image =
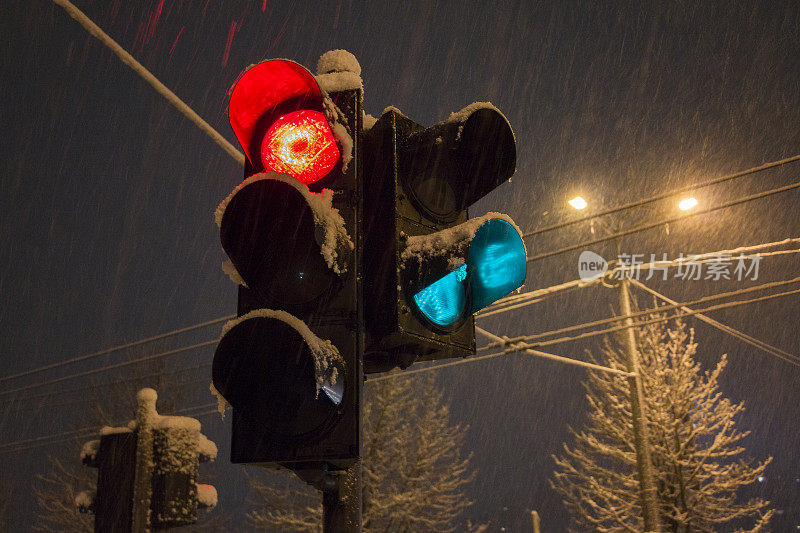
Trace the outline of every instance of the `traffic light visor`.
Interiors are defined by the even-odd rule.
[[[322,93],[313,75],[301,65],[288,60],[268,60],[253,66],[243,73],[233,87],[229,107],[229,117],[232,129],[251,163],[256,164],[260,153],[253,153],[253,139],[260,125],[273,122],[276,118],[299,109],[310,109],[322,112]]]
[[[518,231],[506,220],[495,218],[484,222],[477,231],[470,245],[467,263],[471,276],[472,300],[472,312],[476,312],[521,286],[526,279],[526,254],[524,245]]]
[[[339,417],[338,408],[345,393],[345,372],[344,363],[337,349],[328,341],[316,337],[302,321],[283,311],[260,309],[233,320],[226,324],[213,361],[212,377],[215,388],[236,409],[257,417],[270,429],[276,439],[287,440],[320,436]]]

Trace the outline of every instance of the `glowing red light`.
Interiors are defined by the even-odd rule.
[[[340,153],[328,123],[323,114],[317,111],[301,110],[284,115],[272,124],[265,135],[261,147],[261,157],[264,169],[290,175],[307,185],[322,179],[333,169],[340,157]]]

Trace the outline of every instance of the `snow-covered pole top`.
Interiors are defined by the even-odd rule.
[[[153,415],[157,414],[156,410],[157,392],[151,388],[144,388],[137,392],[137,403],[139,410]]]
[[[361,72],[361,66],[353,54],[345,50],[338,49],[326,52],[318,60],[315,77],[321,89],[329,93],[350,90],[363,89],[363,84],[360,76]]]
[[[326,52],[319,58],[316,70],[317,74],[326,74],[334,72],[351,72],[357,75],[361,75],[361,66],[353,54],[343,49],[339,49]]]

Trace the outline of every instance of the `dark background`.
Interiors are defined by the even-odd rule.
[[[662,2],[377,2],[82,0],[76,5],[233,143],[226,113],[228,89],[245,66],[266,58],[290,58],[313,69],[324,51],[343,47],[356,55],[363,69],[366,110],[375,116],[391,104],[419,123],[432,124],[474,101],[490,101],[502,110],[515,130],[518,154],[517,174],[470,211],[475,216],[492,209],[510,214],[525,231],[569,218],[565,201],[580,192],[594,209],[622,204],[658,192],[800,153],[800,4],[793,2]],[[224,260],[211,214],[242,176],[236,163],[57,6],[44,0],[9,0],[0,7],[0,367],[5,375],[233,313],[236,291],[218,266]],[[546,484],[561,444],[584,417],[583,369],[520,354],[439,370],[456,422],[470,425],[467,444],[479,473],[468,494],[477,502],[466,513],[473,522],[492,522],[491,530],[529,531],[531,508],[541,513],[543,531],[563,531],[568,521],[559,498]],[[755,459],[775,456],[764,481],[750,491],[772,500],[778,510],[773,530],[788,531],[800,523],[800,485],[797,368],[692,320],[697,329],[698,357],[707,366],[728,352],[730,360],[721,388],[727,396],[748,406],[739,424],[752,432],[744,444]],[[797,190],[678,223],[623,239],[626,253],[698,253],[800,236]],[[497,334],[530,334],[609,315],[616,293],[599,286],[478,322]],[[719,312],[714,317],[790,352],[798,353],[797,296]],[[3,484],[14,488],[9,502],[12,530],[28,530],[36,512],[31,490],[35,474],[46,471],[45,454],[73,453],[72,442],[1,454]],[[2,443],[88,427],[86,395],[72,395],[60,402],[49,398],[40,408],[4,415]],[[203,417],[204,431],[222,447],[215,483],[220,490],[220,511],[241,514],[246,485],[239,466],[228,465],[229,419]],[[794,181],[799,163],[695,192],[702,207]],[[577,251],[531,264],[526,291],[577,278]],[[652,285],[676,300],[744,287],[743,283],[670,281]],[[2,391],[124,360],[132,355],[122,352],[2,384]],[[593,237],[585,224],[527,241],[530,255]],[[796,277],[799,260],[790,255],[762,260],[759,282]],[[674,214],[674,202],[664,202],[610,221],[628,224]],[[131,371],[124,369],[60,383],[56,391],[123,378]],[[211,362],[210,347],[170,357],[170,369]],[[184,391],[185,407],[211,401],[204,382]],[[217,326],[170,341],[173,348],[217,337]],[[597,342],[553,346],[554,353],[580,358]],[[616,253],[612,244],[591,248],[609,259]]]

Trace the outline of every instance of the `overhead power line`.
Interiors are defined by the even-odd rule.
[[[78,22],[93,36],[99,40],[115,54],[121,61],[127,65],[146,81],[161,95],[167,99],[170,103],[204,132],[239,164],[244,165],[245,156],[203,119],[132,56],[73,4],[67,0],[53,0],[54,3],[60,6],[74,19]]]
[[[521,348],[535,348],[568,342],[624,330],[633,327],[639,327],[650,324],[662,322],[708,312],[755,303],[772,299],[800,293],[800,288],[795,290],[787,291],[750,299],[746,300],[741,300],[719,304],[705,308],[684,312],[678,312],[672,315],[652,319],[638,322],[632,325],[622,325],[600,330],[590,331],[571,337],[564,337],[531,343],[516,343],[514,348],[505,351],[507,353],[517,351]],[[649,309],[649,314],[659,314],[659,308]]]
[[[528,348],[519,348],[522,352],[539,357],[604,372],[613,373],[625,376],[632,376],[633,374],[623,370],[603,366],[579,360]],[[504,354],[500,353],[481,356],[475,356],[446,363],[404,371],[399,373],[385,374],[380,376],[369,378],[366,381],[370,382],[375,381],[381,381],[415,374],[428,371],[470,362],[474,362],[495,357]],[[503,338],[476,326],[476,331],[489,338],[496,340],[505,340]]]
[[[672,302],[671,304],[654,309],[647,309],[634,312],[629,315],[621,315],[565,327],[541,333],[511,338],[491,343],[481,348],[483,350],[494,348],[510,343],[527,342],[545,337],[568,332],[626,320],[652,314],[654,311],[659,312],[669,311],[687,306],[725,298],[800,282],[800,276],[791,279],[772,282],[721,293],[706,296],[690,301],[682,303]]]
[[[765,191],[744,197],[712,207],[660,220],[656,222],[644,224],[603,237],[569,246],[549,252],[540,254],[527,258],[527,262],[529,263],[564,253],[579,249],[647,230],[667,224],[672,223],[733,206],[788,191],[800,187],[800,182],[796,182],[789,185]]]
[[[600,371],[618,374],[626,376],[632,376],[635,374],[629,372],[579,360],[527,348],[522,351],[529,354],[560,362],[584,367]],[[476,332],[496,341],[505,341],[508,337],[502,337],[487,331],[481,328],[476,326]]]
[[[134,377],[81,387],[47,392],[46,393],[15,399],[19,402],[28,402],[43,398],[50,398],[57,394],[60,395],[66,395],[78,392],[94,390],[100,387],[108,387],[147,379],[152,377],[167,376],[199,370],[206,367],[210,367],[212,363],[206,363],[201,365],[178,369],[173,371],[165,372],[156,372],[144,375]]]
[[[576,280],[545,288],[518,294],[513,294],[500,299],[477,314],[479,318],[485,317],[519,308],[539,302],[557,293],[562,293],[599,284],[608,276],[612,276],[614,272],[629,269],[621,266],[617,266],[605,273],[599,273],[591,278]],[[676,258],[668,261],[658,261],[654,263],[645,263],[634,267],[639,270],[647,270],[653,268],[676,267],[689,262],[700,263],[718,260],[720,256],[740,254],[792,244],[800,243],[800,238],[788,238],[778,241],[746,246]],[[800,249],[790,249],[756,254],[760,257],[765,257],[796,253],[800,253]],[[743,255],[742,258],[751,258],[757,255]]]
[[[700,320],[754,346],[767,353],[791,363],[794,362],[800,362],[800,356],[785,351],[754,337],[744,333],[726,324],[724,324],[701,313],[694,315]],[[677,302],[671,299],[647,286],[637,280],[631,280],[631,284],[670,304],[677,305]],[[682,310],[689,311],[693,311],[685,306],[681,306]]]
[[[636,323],[632,325],[627,325],[590,332],[573,337],[565,337],[534,344],[517,343],[506,350],[481,356],[469,357],[455,361],[391,374],[386,374],[368,379],[367,381],[380,381],[388,379],[400,378],[419,373],[438,370],[444,368],[493,358],[543,346],[558,344],[610,333],[633,327],[640,327],[645,325],[667,321],[716,310],[750,304],[771,299],[800,293],[799,289],[751,299],[725,303],[702,309],[685,312]],[[654,314],[658,314],[658,308],[649,310]]]
[[[527,233],[523,234],[523,239],[532,236],[559,229],[614,213],[642,206],[674,196],[686,192],[703,188],[780,166],[800,160],[800,154],[780,160],[771,162],[755,167],[702,182],[682,187],[650,197],[581,217],[568,221],[537,229]]]
[[[100,431],[103,426],[98,426],[89,426],[75,430],[21,440],[0,444],[0,454],[10,453],[53,444],[79,437],[83,434],[87,437]],[[170,415],[184,415],[198,409],[205,409],[207,410],[190,416],[197,417],[218,412],[216,408],[217,402],[195,406],[175,411]],[[34,444],[31,446],[26,446],[29,444]]]
[[[24,391],[39,387],[53,384],[76,378],[94,374],[126,366],[155,359],[194,349],[217,344],[219,340],[212,340],[204,342],[151,355],[107,366],[53,379],[48,381],[32,384],[14,389],[4,391],[0,391],[0,395],[6,395]]]
[[[12,410],[16,413],[33,410],[52,409],[60,408],[71,405],[80,405],[95,400],[95,398],[85,397],[62,402],[49,403],[46,401],[36,404],[31,403],[28,398],[17,401],[17,406]],[[182,388],[195,386],[199,383],[211,384],[211,376],[204,376],[196,379],[181,381],[169,384],[171,388]],[[106,387],[130,382],[135,380],[124,380],[101,384]],[[53,394],[40,397],[44,398],[52,397]],[[58,391],[58,394],[67,394],[64,392]],[[199,367],[192,367],[193,370]]]
[[[30,375],[48,370],[69,364],[86,360],[143,344],[159,340],[187,332],[234,318],[237,315],[229,315],[186,327],[143,339],[105,349],[66,360],[53,363],[7,376],[0,377],[0,382]]]

